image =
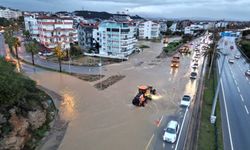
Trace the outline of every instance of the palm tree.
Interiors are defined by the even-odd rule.
[[[26,40],[27,41],[31,39],[31,35],[29,31],[28,30],[24,30],[26,31],[23,31],[23,34]]]
[[[25,48],[27,52],[31,53],[32,57],[32,64],[35,65],[34,60],[34,55],[38,53],[39,49],[38,44],[36,40],[32,40],[32,41],[27,42],[29,43],[25,43]]]
[[[12,40],[14,48],[15,48],[16,57],[19,61],[18,51],[18,47],[22,46],[21,45],[21,42],[20,41],[17,37],[13,37]]]
[[[64,51],[62,51],[61,45],[57,45],[57,47],[55,49],[55,55],[57,56],[59,64],[59,70],[61,73],[61,61],[64,56],[65,58],[65,54]]]

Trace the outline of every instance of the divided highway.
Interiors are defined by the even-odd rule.
[[[224,69],[222,75],[220,94],[220,101],[222,113],[222,123],[224,142],[224,150],[250,150],[250,133],[249,135],[250,122],[250,78],[245,76],[245,71],[249,68],[249,64],[246,63],[244,58],[242,57],[239,59],[235,59],[234,63],[230,64],[227,59],[234,58],[235,54],[240,54],[239,50],[236,47],[235,42],[235,38],[231,37],[226,37],[221,40],[219,47],[223,53],[230,53],[226,58]],[[218,65],[221,69],[222,62],[222,58],[218,60]],[[230,46],[234,46],[233,50],[230,49]]]

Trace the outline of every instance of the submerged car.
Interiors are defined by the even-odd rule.
[[[177,121],[171,120],[167,125],[167,126],[164,130],[163,140],[170,143],[175,143],[177,139],[179,131],[179,125]]]

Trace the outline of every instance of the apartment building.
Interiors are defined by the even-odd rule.
[[[139,39],[151,39],[158,38],[160,33],[160,26],[159,24],[152,21],[144,21],[146,22],[141,22],[139,25]]]
[[[73,28],[73,19],[71,18],[65,18],[53,16],[39,16],[41,17],[37,17],[38,30],[40,43],[44,45],[46,47],[50,49],[56,48],[55,47],[59,44],[61,44],[63,50],[69,49],[70,47],[70,43],[73,43],[78,41],[77,32],[77,30]]]
[[[115,57],[119,58],[126,57],[132,53],[135,49],[135,46],[136,40],[134,36],[134,32],[130,27],[128,23],[120,23],[113,21],[103,21],[100,25],[99,24],[97,36],[98,34],[97,40],[101,46],[99,50],[99,54],[103,56],[108,56]]]
[[[94,47],[94,35],[93,35],[96,31],[97,28],[98,30],[98,24],[92,23],[86,23],[80,22],[77,27],[78,37],[78,43],[81,48],[84,52],[87,52]]]
[[[39,34],[38,30],[37,19],[36,20],[35,16],[26,16],[24,17],[25,29],[27,32],[28,30],[30,34],[32,39],[37,39],[35,40],[39,41]]]
[[[21,16],[22,16],[22,12],[17,10],[13,10],[6,8],[2,9],[0,9],[0,17],[2,17],[8,19],[15,18],[15,19]]]

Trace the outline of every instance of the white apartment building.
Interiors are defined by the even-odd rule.
[[[4,9],[0,9],[0,17],[7,18],[5,19],[17,18],[21,16],[22,16],[22,12],[21,11],[13,10],[6,8]]]
[[[146,22],[141,22],[139,25],[139,39],[151,39],[158,38],[160,33],[160,26],[159,24],[152,21],[144,21]]]
[[[50,17],[46,16],[40,16],[42,17],[37,17],[37,21],[38,27],[39,37],[40,43],[44,45],[46,47],[52,49],[56,47],[59,43],[61,45],[63,50],[69,49],[70,47],[70,43],[72,43],[78,41],[77,34],[77,30],[73,28],[73,19],[69,18]]]
[[[190,35],[194,34],[194,32],[190,26],[188,26],[184,28],[184,34],[192,34]]]
[[[39,34],[38,30],[37,19],[36,20],[35,16],[26,16],[24,17],[25,29],[27,32],[28,30],[31,35],[31,38],[33,39],[37,39],[35,40],[39,41]]]
[[[126,57],[132,53],[135,49],[135,43],[136,41],[133,30],[130,27],[128,23],[120,23],[113,21],[105,21],[100,24],[99,23],[98,31],[97,36],[98,34],[97,40],[99,43],[101,47],[99,48],[99,52],[100,56],[109,57],[109,56],[115,58],[115,57],[120,58]],[[94,32],[93,35],[95,35]]]
[[[217,28],[226,28],[228,24],[228,22],[222,21],[218,22],[215,24],[216,29]]]

